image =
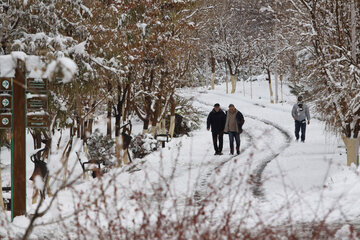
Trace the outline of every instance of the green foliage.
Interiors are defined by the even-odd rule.
[[[183,118],[181,119],[182,120],[177,122],[175,128],[175,134],[178,135],[189,134],[189,132],[196,130],[200,128],[200,113],[198,109],[193,106],[193,99],[186,99],[182,97],[177,96],[176,98],[177,106],[175,113]]]
[[[95,131],[87,141],[88,151],[90,158],[89,160],[103,161],[106,162],[111,161],[114,155],[115,155],[115,151],[114,147],[115,143],[114,140],[100,133],[98,129],[95,130]]]

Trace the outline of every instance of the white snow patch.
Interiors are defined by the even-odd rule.
[[[145,36],[146,32],[146,30],[147,24],[145,23],[137,23],[137,27],[142,30],[143,35]]]
[[[65,57],[60,57],[62,58],[59,58],[55,61],[53,61],[48,65],[46,73],[51,78],[53,78],[54,74],[56,73],[58,69],[60,69],[63,75],[62,83],[67,83],[71,81],[76,73],[77,73],[77,66],[75,62],[69,58]]]
[[[36,176],[35,176],[34,180],[34,184],[36,189],[41,190],[44,188],[44,182],[42,177],[38,175]]]

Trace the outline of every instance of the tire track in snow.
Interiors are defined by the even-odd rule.
[[[200,189],[196,190],[194,194],[194,200],[198,203],[202,201],[204,193],[206,192],[206,189],[209,182],[209,179],[212,175],[215,172],[220,168],[230,161],[240,156],[238,155],[234,155],[225,159],[220,162],[214,167],[207,171],[207,172],[204,176],[200,178],[200,183],[199,185]],[[246,135],[246,136],[249,141],[247,141],[247,144],[242,148],[241,153],[245,152],[251,145],[252,147],[253,139],[253,138],[248,132],[244,131],[243,134]]]
[[[270,162],[278,157],[285,149],[289,147],[292,140],[292,138],[288,131],[275,123],[268,120],[257,118],[259,117],[244,114],[244,117],[246,117],[262,123],[268,125],[277,130],[283,135],[286,140],[280,147],[277,152],[270,155],[261,161],[261,162],[255,169],[253,176],[255,176],[253,182],[252,192],[255,197],[264,197],[264,191],[262,187],[262,175],[266,167]],[[202,194],[207,190],[205,189],[213,172],[225,165],[225,164],[238,156],[236,155],[222,161],[214,168],[207,172],[207,174],[201,179],[200,185],[201,189],[196,190],[194,194],[194,201],[199,202],[203,199]],[[248,141],[248,144],[243,148],[241,152],[246,151],[249,147],[253,145],[254,142],[253,137],[249,132],[243,131],[250,141]],[[203,105],[210,106],[212,107],[212,105],[204,101],[199,100],[195,99],[193,100]],[[258,105],[252,104],[257,107],[263,107]],[[219,94],[213,93],[219,95]]]
[[[284,150],[290,146],[292,139],[291,135],[289,134],[287,130],[276,124],[270,121],[262,119],[260,119],[254,116],[247,115],[245,116],[254,120],[260,121],[267,125],[268,125],[276,129],[285,137],[286,141],[284,144],[282,144],[277,153],[274,153],[263,160],[261,164],[257,167],[254,173],[255,179],[254,177],[253,195],[257,197],[264,197],[264,192],[262,188],[262,175],[266,167],[270,162],[278,157]]]

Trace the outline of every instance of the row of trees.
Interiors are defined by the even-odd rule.
[[[321,0],[312,0],[308,1],[300,0],[289,1],[289,8],[282,13],[287,16],[287,28],[291,28],[293,33],[299,37],[298,45],[295,46],[298,54],[302,57],[298,64],[301,80],[297,86],[306,93],[307,98],[311,103],[315,110],[327,124],[329,130],[333,131],[342,135],[347,148],[348,158],[348,164],[355,163],[359,158],[360,104],[360,39],[359,35],[360,29],[360,1],[356,0],[352,0],[347,2],[337,0],[333,1]]]
[[[282,76],[290,70],[294,68],[296,58],[293,50],[294,38],[286,38],[281,30],[282,17],[280,13],[283,6],[272,1],[262,0],[254,1],[232,0],[224,0],[222,1],[203,1],[202,6],[203,11],[201,28],[199,29],[201,38],[201,55],[208,59],[202,69],[211,68],[211,74],[212,88],[214,88],[215,73],[225,75],[226,86],[228,86],[227,80],[229,75],[231,82],[231,93],[236,92],[236,83],[238,76],[245,80],[254,75],[265,73],[269,84],[271,103],[278,102],[278,96],[273,94],[272,83],[274,74],[276,75],[275,82],[279,81],[278,75]],[[291,79],[295,79],[294,71],[292,71]]]
[[[133,114],[142,120],[144,133],[150,130],[154,135],[166,115],[171,115],[170,134],[174,126],[174,118],[176,103],[175,88],[197,83],[201,79],[211,79],[213,89],[216,75],[231,76],[231,92],[235,92],[237,76],[247,79],[250,74],[267,73],[271,99],[273,103],[272,79],[285,74],[300,89],[307,92],[317,112],[321,113],[330,128],[342,133],[348,139],[357,139],[359,131],[359,45],[359,1],[355,0],[350,4],[339,1],[315,0],[260,0],[254,1],[236,0],[160,1],[80,0],[30,1],[4,1],[0,2],[1,14],[0,50],[3,55],[19,49],[29,54],[40,55],[49,60],[61,56],[69,56],[80,66],[76,81],[67,86],[52,84],[51,112],[54,123],[53,129],[68,127],[73,135],[86,139],[86,132],[91,132],[95,116],[106,111],[108,118],[115,117],[115,136],[119,138],[121,124]],[[34,132],[35,139],[48,138],[49,133]],[[112,135],[111,121],[108,121],[107,134]]]
[[[277,101],[278,96],[273,97],[272,82],[274,78],[276,88],[278,79],[285,77],[290,80],[297,94],[305,94],[307,101],[311,103],[314,109],[327,124],[328,129],[342,135],[347,148],[348,156],[348,163],[354,162],[358,159],[359,145],[360,115],[360,79],[359,74],[360,70],[360,36],[360,2],[356,0],[346,2],[338,0],[334,1],[322,0],[286,0],[268,1],[264,0],[252,1],[230,0],[220,1],[203,1],[201,5],[203,15],[200,16],[202,23],[199,29],[202,46],[199,54],[208,60],[203,61],[201,69],[210,69],[211,74],[203,70],[203,74],[212,81],[212,88],[214,88],[215,71],[219,73],[229,71],[224,75],[230,75],[232,86],[231,93],[235,92],[237,75],[246,80],[250,74],[266,73],[269,84],[271,102]]]
[[[58,129],[69,128],[71,137],[67,148],[68,154],[71,150],[72,140],[75,135],[85,140],[92,131],[94,119],[97,115],[106,112],[108,117],[107,136],[112,137],[111,117],[115,117],[115,135],[117,139],[117,151],[121,150],[120,127],[130,116],[136,114],[143,122],[144,133],[150,129],[155,135],[160,122],[164,122],[166,115],[171,115],[170,134],[173,134],[177,101],[175,95],[175,89],[188,84],[187,77],[191,55],[196,41],[191,37],[195,24],[192,20],[196,5],[193,1],[122,1],[65,0],[45,1],[4,1],[0,2],[1,26],[0,40],[1,44],[1,54],[8,54],[13,51],[23,51],[28,54],[43,56],[45,61],[61,56],[67,56],[75,60],[79,68],[79,72],[74,81],[68,85],[51,84],[50,112],[52,121],[52,132],[33,130],[35,148],[40,148],[42,138],[51,139],[50,135]],[[60,72],[55,78],[62,78]]]

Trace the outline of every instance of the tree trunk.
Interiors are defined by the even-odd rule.
[[[107,135],[110,139],[112,135],[111,132],[112,134],[111,129],[111,119],[112,113],[111,115],[112,110],[112,106],[111,101],[108,101],[107,112]]]
[[[229,81],[228,76],[228,72],[226,62],[225,63],[225,77],[226,89],[226,93],[227,95],[229,91],[228,90],[228,79]]]
[[[65,184],[67,180],[68,166],[68,161],[72,148],[73,140],[73,136],[71,136],[69,141],[67,145],[64,150],[62,160],[64,168],[63,183],[64,184]],[[65,152],[65,157],[64,155]]]
[[[250,65],[249,71],[250,79],[249,77],[250,81],[250,93],[251,99],[253,99],[253,95],[252,82],[252,68]]]
[[[149,121],[149,119],[145,119],[145,121],[143,121],[143,132],[141,133],[145,134],[148,133]]]
[[[228,84],[229,86],[228,82],[229,78],[228,80],[228,75],[226,75],[226,80],[225,78],[226,84],[226,94],[230,93],[229,92],[229,87]]]
[[[271,82],[271,74],[270,70],[267,70],[268,76],[269,87],[270,93],[270,103],[274,104],[272,103],[274,103],[273,96],[273,92]]]
[[[175,115],[171,115],[170,118],[169,134],[172,139],[174,135],[175,125]]]
[[[162,134],[166,134],[166,119],[165,118],[161,120],[161,130]]]
[[[116,147],[115,152],[118,164],[117,162],[117,166],[120,167],[121,167],[122,163],[121,153],[122,145],[122,140],[120,136],[116,136]]]
[[[41,137],[41,131],[37,130],[33,130],[35,131],[31,132],[32,134],[34,145],[34,149],[40,149],[41,147],[42,142],[40,141],[42,140]],[[37,155],[38,159],[39,157],[40,159],[41,155],[39,152]]]
[[[245,78],[243,78],[243,92],[244,98],[246,96],[245,87]]]
[[[126,149],[121,152],[123,152],[122,156],[123,154],[123,161],[125,165],[129,164],[129,161],[127,151]]]
[[[119,168],[121,165],[121,149],[122,147],[120,130],[121,120],[121,116],[118,112],[118,114],[116,114],[115,125],[115,153],[118,163]]]
[[[170,102],[170,117],[169,134],[172,139],[174,135],[175,125],[175,113],[176,105],[175,101],[173,97],[171,97]]]
[[[215,88],[215,77],[216,63],[213,52],[211,50],[210,54],[211,52],[211,70],[212,74],[211,79],[211,89],[214,90]]]
[[[356,63],[357,61],[356,54],[357,56],[356,47],[356,41],[357,43],[356,34],[356,17],[355,4],[355,0],[351,0],[351,55],[354,62]]]
[[[93,125],[94,119],[92,118],[90,119],[89,120],[88,131],[89,135],[91,135],[93,131]]]
[[[283,76],[281,72],[280,76],[280,80],[281,90],[281,103],[283,104],[284,103],[283,90]]]
[[[215,88],[215,73],[212,73],[211,80],[211,89],[214,90]]]
[[[357,165],[359,165],[359,143],[360,139],[358,138],[348,138],[345,136],[342,137],[342,138],[345,144],[347,152],[347,166],[349,166],[353,163]]]
[[[236,74],[232,75],[231,74],[231,78],[232,88],[231,93],[234,94],[236,90]]]
[[[80,138],[81,137],[81,133],[80,130],[81,132],[80,118],[78,117],[76,117],[77,126],[76,131],[77,129],[77,138]]]
[[[275,103],[277,104],[279,100],[278,93],[278,74],[279,73],[275,72]]]
[[[158,124],[154,121],[152,121],[151,132],[151,133],[153,136],[154,137],[155,137],[157,130]]]
[[[85,128],[86,128],[84,119],[82,117],[80,121],[81,131],[81,139],[85,141],[86,140],[85,137],[85,132],[86,132]]]

